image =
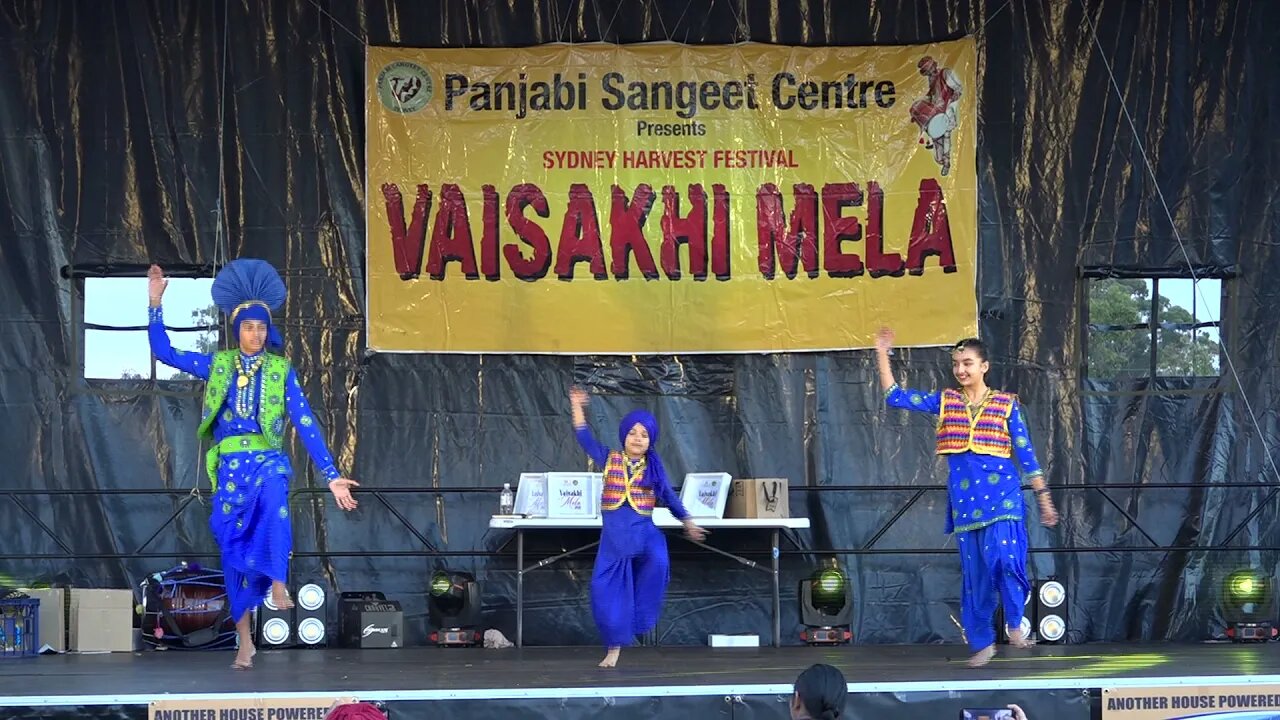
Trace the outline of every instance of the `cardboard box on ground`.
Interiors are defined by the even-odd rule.
[[[127,590],[71,588],[68,623],[68,649],[74,652],[130,652],[134,650],[133,635],[134,598],[132,591]]]
[[[71,588],[20,589],[25,594],[39,601],[39,643],[60,652],[132,652],[134,648],[134,627],[135,600],[132,590]]]

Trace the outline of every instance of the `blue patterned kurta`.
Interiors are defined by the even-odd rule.
[[[1026,576],[1027,538],[1020,476],[1031,477],[1042,475],[1021,411],[1020,403],[1014,401],[1008,420],[1008,428],[1014,455],[1008,459],[968,451],[948,454],[948,502],[945,533],[956,533],[961,562],[963,584],[961,618],[970,647],[975,652],[995,642],[993,617],[998,604],[1003,604],[1006,625],[1016,628],[1022,621],[1027,596],[1031,588]],[[885,393],[887,406],[931,414],[937,418],[941,410],[941,393],[904,389],[895,384]]]
[[[212,501],[210,528],[219,545],[232,618],[237,621],[268,595],[272,581],[287,582],[292,536],[289,516],[288,489],[293,470],[288,456],[281,451],[265,450],[253,452],[223,452],[219,459],[217,488]],[[340,477],[292,367],[285,383],[286,410],[313,461],[328,481]],[[218,411],[213,430],[215,443],[236,436],[261,434],[256,415],[261,397],[261,382],[251,382],[243,399],[235,383],[231,383],[223,407]],[[208,381],[213,356],[175,349],[170,345],[160,308],[149,308],[149,338],[152,352],[159,362]],[[245,363],[256,357],[242,354],[238,362]],[[247,410],[243,415],[237,407],[239,398]]]

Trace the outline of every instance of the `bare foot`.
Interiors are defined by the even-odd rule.
[[[287,588],[283,582],[274,581],[271,588],[272,601],[278,610],[285,610],[293,608],[294,604],[289,596]]]
[[[993,644],[972,655],[967,662],[968,667],[973,668],[981,667],[989,663],[992,658],[996,655],[996,646]]]
[[[253,663],[252,659],[256,652],[256,648],[251,645],[247,648],[242,647],[238,650],[236,658],[231,667],[237,670],[247,670],[253,668]]]
[[[1021,649],[1028,649],[1035,645],[1035,642],[1027,637],[1020,627],[1017,629],[1008,629],[1009,644],[1014,647]]]
[[[620,648],[609,648],[608,652],[603,660],[599,663],[599,667],[604,668],[611,668],[616,666],[618,658],[620,654]]]

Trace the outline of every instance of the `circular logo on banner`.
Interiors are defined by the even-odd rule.
[[[379,98],[383,105],[390,110],[403,114],[409,114],[418,112],[429,103],[433,95],[433,84],[430,74],[421,66],[411,61],[396,61],[384,67],[379,74],[377,80],[377,89]]]

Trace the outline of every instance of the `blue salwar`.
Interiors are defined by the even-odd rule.
[[[287,456],[277,451],[224,453],[220,458],[218,472],[218,489],[214,496],[209,526],[220,548],[232,617],[238,619],[258,605],[268,594],[273,580],[286,581],[292,546],[292,536],[289,516],[288,493],[291,469]]]
[[[657,625],[670,576],[670,565],[666,539],[650,516],[641,514],[626,502],[615,510],[602,510],[602,531],[591,582],[591,608],[602,642],[608,648],[632,646],[636,636],[652,631]],[[651,486],[658,501],[670,509],[675,517],[682,520],[689,515],[666,479],[647,472],[637,486]],[[576,429],[577,439],[590,458],[602,468],[606,463],[610,451],[598,442],[588,427]]]
[[[635,636],[645,634],[656,627],[670,576],[670,567],[667,544],[663,534],[650,517],[639,514],[626,503],[617,509],[603,512],[603,526],[591,582],[591,607],[602,641],[606,647],[626,647],[633,643]]]
[[[1025,606],[1031,586],[1026,576],[1027,536],[1025,525],[1020,521],[1002,520],[978,529],[956,533],[962,571],[961,622],[970,648],[974,653],[993,644],[996,638],[993,618],[998,604],[1003,607],[1005,624],[1011,628],[1018,628],[1023,621]]]
[[[268,597],[272,581],[287,582],[292,540],[288,495],[293,469],[287,454],[277,450],[223,452],[220,456],[209,527],[219,547],[232,619],[238,620]],[[285,382],[286,410],[313,461],[329,481],[340,477],[292,368]],[[212,355],[173,349],[166,333],[160,308],[150,308],[149,337],[152,352],[158,361],[204,380],[209,379]],[[238,388],[232,383],[214,426],[214,442],[262,433],[257,421],[261,392],[260,382],[252,382],[250,401],[243,416],[237,408]]]
[[[995,642],[994,614],[998,606],[1003,606],[1005,626],[1016,629],[1021,625],[1031,587],[1026,574],[1028,542],[1026,533],[1020,475],[1031,477],[1042,474],[1021,412],[1020,403],[1014,402],[1008,421],[1008,427],[1013,447],[1013,458],[1007,459],[968,451],[948,454],[948,504],[944,532],[956,534],[962,573],[961,620],[970,649],[976,653]],[[893,407],[938,415],[941,408],[941,392],[925,393],[893,385],[886,393],[886,405]]]

